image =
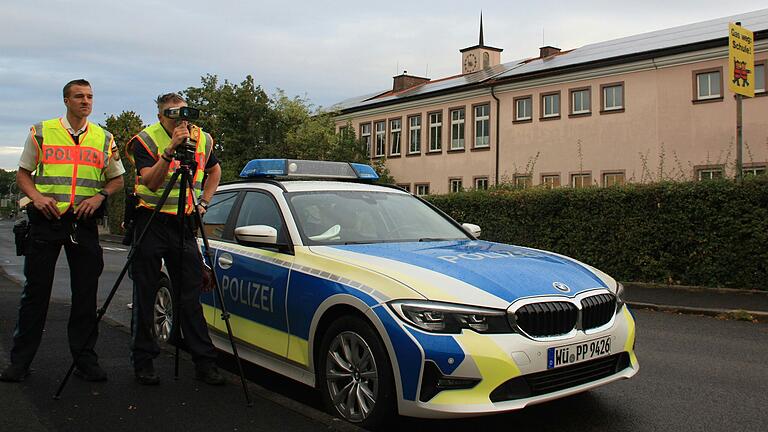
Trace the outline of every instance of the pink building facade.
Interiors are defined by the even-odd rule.
[[[435,80],[405,75],[395,76],[392,88],[370,96],[351,99],[338,104],[337,128],[351,127],[369,147],[371,159],[386,158],[386,164],[397,183],[417,194],[444,193],[508,182],[523,187],[535,186],[562,187],[609,186],[616,183],[703,179],[734,175],[736,154],[736,100],[727,87],[728,64],[727,23],[736,20],[755,33],[755,97],[743,100],[743,163],[746,175],[763,175],[768,165],[768,106],[766,68],[768,61],[768,9],[756,12],[590,45],[565,52],[553,47],[541,47],[539,57],[501,64],[501,49],[485,46],[481,37],[479,44],[462,50],[461,75]]]

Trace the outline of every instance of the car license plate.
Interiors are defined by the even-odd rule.
[[[556,347],[552,347],[548,349],[548,359],[547,368],[550,369],[573,364],[609,355],[611,351],[611,335],[606,337],[564,346]]]

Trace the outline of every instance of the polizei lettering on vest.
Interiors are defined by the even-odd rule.
[[[229,297],[232,301],[246,305],[255,309],[271,313],[273,312],[274,294],[272,287],[265,285],[254,283],[250,281],[242,280],[224,275],[222,278],[222,290],[228,293]]]

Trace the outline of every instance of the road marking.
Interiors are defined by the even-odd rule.
[[[114,247],[103,247],[104,250],[122,252],[127,251],[127,249]]]

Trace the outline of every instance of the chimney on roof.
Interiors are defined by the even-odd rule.
[[[561,50],[562,49],[550,46],[543,46],[545,47],[540,47],[540,58],[544,59],[556,54],[558,54]]]
[[[420,77],[409,75],[408,76],[407,71],[402,71],[404,72],[400,75],[393,77],[393,87],[392,91],[397,92],[423,84],[431,80],[428,78]]]

